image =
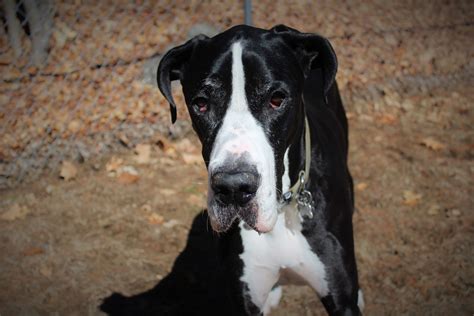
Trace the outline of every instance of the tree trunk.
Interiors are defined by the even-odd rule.
[[[8,33],[9,41],[14,53],[15,58],[21,57],[22,52],[21,41],[21,37],[22,27],[20,22],[16,16],[16,7],[15,0],[3,0],[3,6],[5,14],[6,21],[8,29]]]
[[[26,11],[28,24],[29,22],[32,44],[31,63],[39,67],[43,65],[46,61],[48,56],[49,42],[53,27],[54,6],[52,0],[43,0],[39,1],[31,0],[24,0],[24,4]]]

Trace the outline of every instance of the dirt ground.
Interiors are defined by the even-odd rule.
[[[318,14],[313,26],[305,23],[313,13],[294,8],[291,25],[301,29],[319,26],[320,32],[334,35],[333,42],[340,61],[338,78],[350,125],[350,168],[355,181],[356,209],[354,216],[356,253],[361,286],[364,292],[367,315],[472,315],[474,311],[474,128],[474,44],[474,10],[471,2],[453,3],[433,1],[411,7],[404,2],[391,5],[386,16],[383,3],[376,2],[368,9],[323,2],[320,10],[333,14]],[[0,315],[102,315],[97,309],[101,299],[116,291],[129,295],[142,292],[152,287],[169,272],[174,260],[184,246],[192,218],[205,207],[206,174],[197,139],[191,131],[189,120],[181,105],[179,114],[181,133],[172,139],[160,132],[142,140],[144,147],[117,145],[111,154],[91,155],[63,171],[63,179],[59,177],[60,169],[45,169],[40,176],[11,188],[0,189]],[[308,287],[285,287],[282,301],[272,315],[325,315],[316,296]],[[259,26],[270,26],[279,21],[279,10],[265,17],[264,4],[256,5],[254,19]],[[221,26],[238,22],[239,16],[213,22]],[[169,118],[161,113],[153,124],[168,125]],[[330,28],[323,23],[322,15],[337,26]],[[416,18],[402,19],[412,13]],[[166,115],[166,104],[162,104],[163,111]],[[382,27],[387,32],[375,32]]]
[[[137,183],[109,175],[105,168],[111,157],[104,157],[81,165],[76,179],[68,181],[58,179],[57,174],[46,174],[36,182],[2,192],[2,208],[15,206],[25,211],[13,221],[0,220],[0,246],[2,250],[0,277],[0,311],[2,315],[40,315],[57,312],[61,315],[96,313],[95,309],[100,299],[115,291],[131,294],[141,292],[151,287],[168,272],[175,258],[184,245],[192,217],[205,206],[206,176],[194,138],[190,136],[179,142],[166,145],[179,151],[154,149],[150,163],[143,165],[137,164],[133,151],[124,151],[115,155],[123,160],[123,165],[134,166],[140,175]],[[469,315],[474,312],[473,277],[473,192],[472,137],[472,109],[468,109],[474,97],[472,90],[466,89],[423,99],[436,103],[441,115],[450,117],[450,124],[443,126],[424,119],[418,120],[409,114],[382,117],[350,114],[351,141],[350,166],[356,182],[357,211],[354,216],[356,249],[361,282],[365,294],[367,315],[429,314],[434,315]],[[308,288],[286,287],[284,298],[274,315],[322,315],[321,308],[315,295]],[[434,144],[426,143],[426,137],[432,137]]]

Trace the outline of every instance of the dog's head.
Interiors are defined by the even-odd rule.
[[[282,190],[288,189],[288,183],[282,185],[287,150],[303,130],[304,114],[302,94],[305,77],[313,67],[321,68],[323,72],[325,93],[333,83],[337,65],[336,57],[330,44],[325,38],[314,34],[301,33],[293,29],[281,25],[268,30],[244,26],[236,26],[214,37],[198,36],[179,46],[172,49],[162,58],[158,70],[158,86],[170,104],[172,121],[176,121],[176,108],[171,92],[171,81],[180,79],[193,126],[202,143],[202,153],[208,169],[209,178],[208,209],[212,227],[217,231],[226,231],[238,217],[258,232],[268,232],[273,228],[280,205],[279,200]]]

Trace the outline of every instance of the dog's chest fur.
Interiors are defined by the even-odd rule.
[[[287,217],[293,215],[288,213],[296,210],[287,210],[287,214],[283,213],[279,214],[275,227],[271,232],[264,234],[259,234],[253,230],[246,228],[241,224],[241,236],[243,244],[243,252],[240,256],[244,264],[241,280],[247,284],[250,296],[255,304],[261,308],[265,305],[269,293],[276,283],[283,284],[287,283],[298,284],[309,284],[319,295],[324,296],[328,291],[328,286],[325,277],[325,270],[323,264],[316,254],[312,251],[306,239],[298,228],[288,227],[287,221]]]
[[[240,225],[240,233],[243,245],[243,252],[240,257],[244,265],[241,280],[248,285],[248,294],[254,303],[263,310],[267,309],[267,300],[272,289],[276,285],[289,283],[294,284],[308,284],[322,297],[329,293],[324,265],[311,248],[301,231],[302,227],[300,217],[295,208],[290,206],[283,208],[272,231],[264,234],[259,234],[242,223]],[[285,170],[282,180],[283,190],[288,190],[290,183],[288,172],[288,151],[284,158]]]

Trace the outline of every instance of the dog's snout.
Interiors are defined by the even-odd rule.
[[[251,172],[238,172],[234,173],[224,172],[217,172],[211,178],[211,187],[213,190],[217,200],[224,204],[232,204],[242,206],[248,203],[255,195],[257,191],[259,183],[259,179],[258,174]]]

